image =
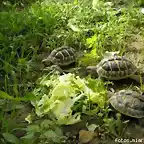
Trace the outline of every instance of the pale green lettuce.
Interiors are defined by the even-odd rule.
[[[83,102],[84,106],[83,104],[82,108],[86,107],[85,108],[89,106],[87,101],[92,101],[92,103],[97,103],[99,108],[100,108],[104,107],[105,103],[105,88],[103,83],[99,80],[85,79],[81,79],[80,77],[76,76],[73,74],[69,73],[61,76],[57,75],[52,75],[51,77],[45,76],[40,79],[37,88],[35,88],[33,92],[39,99],[36,100],[31,102],[34,107],[35,107],[35,111],[38,116],[41,117],[51,112],[55,115],[59,124],[65,124],[65,125],[77,123],[77,122],[81,121],[81,115],[84,111],[80,112],[75,112],[73,115],[73,109],[76,105],[76,102]],[[83,97],[87,97],[84,100]]]

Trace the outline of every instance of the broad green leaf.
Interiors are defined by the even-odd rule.
[[[40,127],[43,129],[48,128],[54,124],[54,122],[50,120],[45,120],[41,123]]]
[[[7,92],[0,91],[0,97],[5,99],[14,100],[14,98],[6,93]]]
[[[37,125],[30,125],[26,128],[28,132],[39,132],[40,131],[40,127]]]
[[[34,137],[35,132],[32,132],[28,133],[24,136],[20,139],[33,139]]]
[[[45,138],[56,138],[57,136],[57,135],[54,131],[50,130],[49,130],[43,134]]]
[[[26,101],[27,100],[28,101],[36,99],[35,95],[33,93],[29,92],[27,93],[26,93],[24,97],[22,99]]]
[[[63,132],[61,128],[57,127],[55,129],[56,134],[60,136],[63,136]]]
[[[18,101],[27,101],[35,99],[35,98],[34,94],[30,93],[29,93],[24,97],[15,97],[15,98],[12,96],[11,96],[5,92],[4,91],[0,91],[0,98],[11,100]]]
[[[5,140],[11,143],[16,144],[20,144],[21,143],[19,139],[15,136],[9,133],[4,133],[2,134]]]
[[[96,128],[100,127],[98,125],[94,124],[89,124],[91,125],[87,125],[88,130],[92,132],[93,132],[97,129]]]

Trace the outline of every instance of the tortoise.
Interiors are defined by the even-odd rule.
[[[65,67],[75,63],[77,59],[77,57],[78,57],[82,54],[80,53],[79,53],[80,55],[78,55],[78,54],[75,50],[74,48],[67,46],[63,46],[59,47],[53,50],[50,54],[46,59],[42,60],[42,63],[47,66],[52,66],[47,69],[52,70],[54,69],[60,72],[61,73],[63,72],[63,68],[65,68]]]
[[[107,80],[121,80],[126,78],[130,78],[136,80],[139,84],[140,82],[141,74],[137,67],[130,61],[124,56],[117,55],[119,54],[119,51],[115,51],[117,52],[107,52],[104,54],[104,58],[97,64],[99,65],[93,66],[88,66],[86,69],[87,73],[92,75],[95,76],[106,79]]]
[[[46,59],[42,60],[42,64],[43,63],[47,65],[49,65],[50,62],[56,65],[61,66],[66,66],[76,61],[76,54],[75,56],[76,52],[75,49],[74,49],[71,47],[65,46],[64,46],[54,49]]]
[[[128,116],[136,118],[143,118],[144,116],[144,95],[141,93],[137,92],[133,90],[127,89],[121,89],[123,90],[118,90],[120,91],[113,93],[115,92],[110,92],[108,93],[109,99],[109,101],[113,108],[120,112],[121,113]]]

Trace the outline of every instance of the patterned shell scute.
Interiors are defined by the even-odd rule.
[[[108,59],[103,59],[97,66],[97,72],[100,77],[102,77],[106,78],[110,80],[117,80],[125,78],[130,76],[134,74],[137,70],[136,66],[130,61],[125,58],[121,57],[122,56],[118,56],[116,57],[112,57]]]
[[[139,97],[144,97],[143,95],[141,95],[135,91],[129,90],[120,90],[111,97],[110,100],[111,105],[118,111],[125,115],[132,116],[130,117],[140,118],[144,117],[144,101]]]
[[[76,53],[74,49],[70,47],[64,46],[62,47],[60,47],[52,51],[48,58],[49,58],[50,61],[54,64],[61,66],[66,66],[74,62],[75,62],[76,58]]]

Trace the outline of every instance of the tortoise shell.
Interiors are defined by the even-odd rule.
[[[109,98],[111,104],[116,110],[125,115],[137,118],[141,118],[144,117],[144,95],[142,95],[136,92],[137,91],[127,90],[121,90],[113,94],[110,99]]]
[[[47,58],[42,61],[44,63],[51,62],[53,64],[60,66],[66,66],[74,62],[75,62],[76,58],[76,53],[74,49],[70,47],[66,46],[61,46],[63,47],[60,47],[56,49],[53,50],[48,57],[49,58]]]
[[[116,54],[114,55],[112,55],[108,57],[104,57],[104,59],[100,61],[98,65],[96,66],[91,66],[87,67],[87,70],[90,71],[90,70],[94,72],[91,73],[96,73],[99,77],[104,78],[110,80],[118,80],[126,78],[131,76],[137,72],[137,69],[135,65],[130,61],[125,58],[126,57],[119,56]]]

